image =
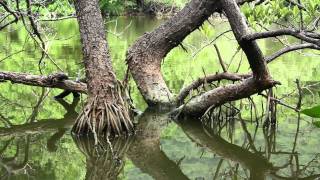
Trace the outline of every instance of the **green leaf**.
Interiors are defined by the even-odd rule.
[[[320,118],[320,105],[313,107],[309,109],[305,109],[300,112],[308,116],[316,118]]]
[[[317,127],[318,128],[320,128],[320,121],[316,121],[312,123],[314,124],[313,125]]]

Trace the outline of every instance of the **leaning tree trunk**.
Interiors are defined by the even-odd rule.
[[[130,120],[128,107],[122,98],[122,88],[118,83],[114,72],[112,66],[107,43],[103,20],[98,4],[98,0],[76,0],[75,3],[76,12],[80,30],[81,41],[83,48],[84,63],[85,67],[88,91],[88,101],[82,112],[79,116],[73,129],[76,134],[82,134],[92,132],[95,137],[98,135],[107,135],[114,134],[119,135],[125,132],[131,132],[133,126]]]

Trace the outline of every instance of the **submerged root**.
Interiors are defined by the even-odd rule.
[[[77,119],[75,124],[73,128],[73,132],[79,135],[88,134],[86,135],[93,134],[96,141],[98,138],[98,136],[107,136],[113,135],[118,136],[124,134],[131,134],[133,131],[133,124],[132,124],[129,111],[126,105],[122,100],[120,103],[109,103],[105,100],[98,100],[96,96],[90,103],[88,103]]]

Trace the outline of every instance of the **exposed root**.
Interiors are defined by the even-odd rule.
[[[131,134],[133,131],[133,124],[131,121],[128,105],[123,100],[121,96],[117,96],[118,102],[106,102],[108,100],[100,99],[96,96],[95,98],[91,99],[89,103],[85,107],[78,117],[75,124],[73,128],[73,132],[79,135],[87,134],[88,135],[93,135],[95,140],[95,144],[98,144],[98,136],[107,136],[113,135],[118,136],[122,134]]]

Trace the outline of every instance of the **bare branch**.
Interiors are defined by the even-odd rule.
[[[216,51],[218,56],[219,62],[223,70],[223,72],[227,72],[227,68],[226,68],[222,58],[221,54],[217,45],[215,44],[214,43],[214,47]]]
[[[281,36],[285,35],[289,35],[307,42],[315,44],[318,46],[320,46],[320,40],[316,38],[320,37],[320,35],[316,33],[304,32],[304,31],[289,29],[281,29],[279,30],[275,30],[271,31],[248,34],[242,37],[245,40],[250,41],[254,40],[267,38]]]
[[[205,77],[200,78],[193,82],[189,85],[182,89],[181,89],[179,94],[177,97],[177,101],[178,103],[182,103],[186,97],[187,97],[191,90],[193,90],[197,88],[206,83],[210,83],[214,81],[226,80],[237,81],[247,78],[251,76],[250,74],[235,74],[224,72],[226,73],[215,74],[209,75]]]
[[[262,94],[258,94],[261,95],[263,97],[268,98],[266,99],[270,98],[270,100],[275,102],[281,105],[293,110],[297,112],[299,112],[299,110],[298,109],[283,102],[279,99],[273,98],[275,97],[270,97],[266,95],[261,93]]]
[[[72,91],[76,92],[85,93],[87,92],[87,87],[85,83],[68,80],[68,77],[64,74],[60,73],[54,74],[47,76],[34,75],[25,73],[7,72],[0,72],[0,82],[3,81],[9,81],[12,83],[16,83],[28,85],[33,86],[45,87],[56,88]]]
[[[267,63],[270,63],[271,62],[282,55],[287,53],[290,52],[302,49],[304,49],[308,48],[320,50],[320,47],[316,45],[309,43],[305,43],[303,44],[299,44],[286,47],[269,56],[265,58]]]
[[[258,82],[253,78],[249,78],[237,84],[231,84],[224,86],[219,87],[204,93],[191,99],[188,103],[179,107],[176,111],[182,111],[182,113],[187,115],[200,117],[211,107],[216,107],[230,101],[233,101],[248,97],[252,95],[260,92],[264,90],[272,87],[280,83],[276,81],[270,80],[266,80],[263,82]]]

